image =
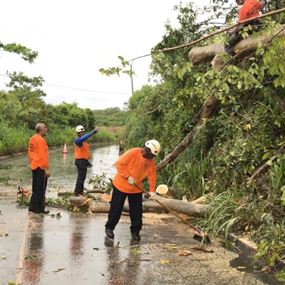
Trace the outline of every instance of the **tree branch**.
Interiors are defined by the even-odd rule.
[[[161,49],[159,52],[166,52],[171,51],[182,48],[186,47],[190,47],[200,42],[212,37],[216,35],[224,32],[251,21],[254,19],[259,19],[271,16],[277,14],[285,12],[285,8],[284,8],[264,14],[257,17],[251,18],[241,22],[237,23],[226,28],[221,29],[217,31],[207,35],[197,40],[188,43],[173,47]]]

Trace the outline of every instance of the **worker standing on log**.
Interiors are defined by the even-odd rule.
[[[113,231],[120,219],[126,197],[128,197],[131,225],[130,229],[133,241],[138,242],[140,241],[140,236],[139,234],[142,227],[142,192],[141,188],[143,188],[142,182],[147,176],[151,197],[154,193],[156,184],[156,166],[153,160],[159,153],[161,149],[160,143],[156,140],[153,139],[146,142],[143,148],[136,147],[129,150],[120,157],[115,164],[117,171],[112,183],[113,185],[113,190],[110,210],[109,211],[108,220],[105,226],[105,232],[108,238],[114,239],[114,235]]]
[[[238,21],[239,22],[240,22],[253,18],[257,17],[261,14],[261,10],[263,7],[263,3],[257,0],[236,0],[237,5],[242,5],[239,10]],[[254,31],[258,31],[260,28],[261,23],[259,19],[252,19],[254,20],[250,21],[243,25],[237,27],[232,31],[229,33],[230,37],[227,44],[225,46],[225,50],[229,55],[233,56],[235,52],[234,51],[234,47],[238,42],[242,40],[242,34],[241,34],[244,27],[251,25],[253,29],[248,31],[249,34],[253,32]]]
[[[74,192],[75,195],[78,196],[83,194],[84,187],[84,183],[86,178],[87,170],[87,168],[92,166],[92,165],[89,161],[91,155],[90,154],[90,149],[89,144],[87,141],[90,137],[98,132],[98,129],[94,129],[94,130],[90,132],[85,134],[85,130],[83,126],[79,124],[76,128],[76,132],[78,137],[74,140],[75,146],[74,152],[75,158],[75,163],[78,172],[76,184]]]

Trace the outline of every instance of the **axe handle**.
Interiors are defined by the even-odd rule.
[[[186,224],[190,227],[196,231],[200,233],[202,231],[200,230],[192,225],[192,224],[185,220],[174,211],[168,207],[158,200],[159,199],[152,198],[152,200],[153,200],[163,207],[166,210],[176,217],[180,219],[182,222]],[[135,182],[134,185],[135,186],[139,189],[144,193],[148,194],[149,196],[149,194],[146,190],[142,188],[138,185]]]

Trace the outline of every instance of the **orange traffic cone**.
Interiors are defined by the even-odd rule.
[[[65,143],[64,145],[63,152],[61,153],[66,154],[68,153],[67,148]]]

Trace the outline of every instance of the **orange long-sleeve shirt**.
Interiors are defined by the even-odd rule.
[[[28,146],[28,156],[30,164],[30,168],[33,170],[37,169],[38,167],[42,169],[48,169],[49,167],[48,154],[48,146],[45,139],[40,135],[36,134],[30,138]]]
[[[238,20],[239,22],[252,18],[259,16],[262,8],[262,4],[257,0],[245,0],[245,1],[241,8],[240,8]]]
[[[149,188],[150,192],[154,192],[156,184],[156,166],[154,161],[149,159],[144,158],[142,154],[142,148],[132,148],[126,152],[116,161],[115,165],[117,172],[113,180],[113,184],[116,188],[122,192],[127,193],[141,193],[142,191],[135,186],[128,183],[126,179],[130,176],[133,177],[136,183],[139,187],[143,188],[142,182],[146,176],[148,179]]]

